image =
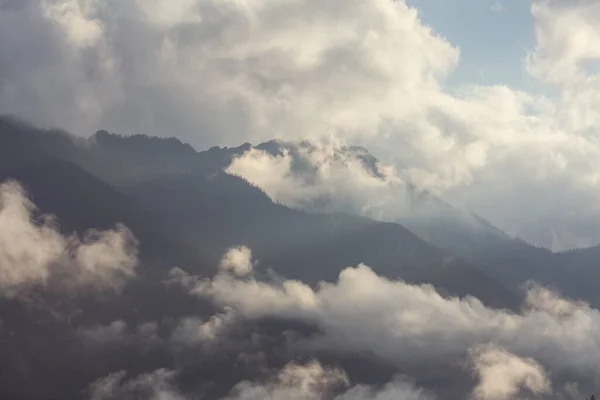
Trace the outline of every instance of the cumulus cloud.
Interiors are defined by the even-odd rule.
[[[152,400],[185,400],[185,398],[179,391],[174,383],[175,373],[173,370],[161,369],[126,380],[127,371],[122,371],[116,372],[98,380],[91,384],[88,390],[88,400],[125,400],[141,398]]]
[[[134,276],[137,263],[137,245],[132,233],[122,225],[111,231],[89,231],[82,239],[74,235],[66,237],[61,234],[55,220],[51,216],[33,217],[37,211],[34,204],[28,199],[23,189],[17,182],[10,181],[0,184],[0,294],[9,297],[15,297],[32,287],[58,285],[62,290],[77,291],[81,289],[105,291],[119,291],[127,281]]]
[[[305,365],[289,364],[282,369],[276,376],[266,383],[241,382],[232,390],[232,394],[223,400],[250,400],[271,399],[276,400],[290,399],[303,400],[332,398],[332,389],[340,386],[344,387],[349,385],[348,379],[343,370],[323,367],[319,362],[312,362]],[[426,400],[432,398],[424,391],[414,387],[410,382],[400,380],[389,383],[380,389],[364,385],[354,386],[335,396],[335,400],[380,400],[387,399],[410,400]]]
[[[348,381],[344,372],[337,369],[324,368],[321,364],[315,362],[305,365],[301,365],[289,364],[273,377],[270,382],[262,383],[242,382],[236,385],[226,400],[255,400],[268,398],[277,399],[315,399],[322,398],[325,393],[333,388],[337,385],[347,385]]]
[[[250,274],[253,268],[251,251],[247,246],[231,247],[225,254],[222,259],[219,267],[221,271],[229,271],[237,276],[244,276]]]
[[[279,317],[304,322],[317,328],[318,332],[294,344],[300,348],[366,356],[412,371],[449,368],[469,356],[481,382],[473,394],[479,398],[507,398],[523,389],[540,394],[550,393],[550,378],[557,386],[567,376],[582,384],[599,388],[595,373],[600,367],[600,312],[584,303],[572,302],[538,286],[529,287],[526,307],[519,313],[488,308],[475,298],[460,299],[443,297],[428,285],[416,286],[378,276],[367,266],[343,269],[336,283],[321,283],[315,290],[299,281],[266,282],[250,277],[239,279],[230,274],[220,273],[211,280],[199,280],[190,293],[212,299],[218,305],[229,308],[241,318]]]
[[[600,47],[596,41],[600,36],[600,29],[596,23],[600,15],[600,7],[596,2],[584,0],[575,1],[553,0],[536,0],[532,6],[532,13],[536,22],[536,36],[537,44],[535,49],[530,55],[527,66],[532,74],[542,80],[555,83],[563,89],[585,89],[582,85],[586,83],[593,86],[587,89],[598,90],[597,77],[598,71],[589,70],[586,62],[600,58]],[[577,83],[578,87],[570,86]],[[586,98],[582,95],[580,101]]]
[[[332,399],[336,390],[335,400],[383,400],[387,399],[404,400],[424,400],[433,399],[426,392],[414,387],[410,382],[399,380],[389,383],[381,388],[377,388],[365,385],[359,385],[348,388],[349,382],[344,371],[336,368],[326,367],[314,361],[307,364],[300,364],[290,363],[265,382],[255,382],[247,381],[239,382],[223,400],[261,400],[265,399],[280,400],[319,400]],[[114,373],[93,383],[89,388],[90,395],[89,400],[133,399],[135,394],[143,393],[144,398],[176,400],[196,398],[192,396],[184,396],[174,384],[175,371],[158,370],[125,381],[125,372]]]
[[[171,342],[177,345],[189,346],[208,345],[212,344],[227,334],[228,330],[233,327],[236,321],[235,315],[232,310],[226,309],[223,313],[219,313],[206,320],[196,317],[183,318],[176,327],[172,333],[170,338]]]
[[[595,167],[600,151],[596,133],[600,115],[595,106],[599,96],[598,75],[593,66],[598,59],[598,4],[588,0],[534,0],[531,9],[537,41],[524,65],[533,79],[549,87],[542,93],[529,93],[506,86],[465,85],[448,90],[444,80],[460,61],[459,43],[450,43],[421,21],[417,10],[400,1],[315,2],[308,0],[279,1],[147,0],[8,0],[0,7],[0,109],[40,124],[61,126],[85,135],[99,128],[170,136],[174,134],[201,146],[263,140],[275,137],[329,139],[335,142],[366,145],[380,158],[396,164],[412,182],[488,218],[498,226],[535,243],[556,249],[600,243],[599,179]]]
[[[9,70],[6,78],[14,78],[10,89],[23,100],[11,99],[7,89],[0,103],[4,110],[27,116],[41,123],[55,122],[72,129],[94,129],[101,123],[127,130],[140,130],[155,134],[177,131],[190,135],[202,128],[206,137],[195,141],[207,144],[229,131],[238,141],[241,136],[269,138],[274,135],[346,128],[353,131],[375,132],[382,119],[401,106],[412,104],[405,96],[419,89],[434,90],[438,87],[437,79],[447,74],[458,62],[458,50],[419,21],[417,12],[402,2],[356,2],[348,6],[335,1],[320,5],[310,2],[179,0],[175,2],[130,0],[105,2],[85,0],[12,0],[2,11],[2,16],[10,25],[6,29],[37,24],[37,29],[27,35],[23,28],[14,40],[3,36],[2,47],[18,55],[18,47],[34,39],[48,46],[51,50],[32,59],[21,57],[11,62],[11,67],[23,63],[26,68]],[[35,89],[50,96],[57,89],[44,79],[54,75],[67,84],[64,109],[58,109],[37,99],[34,105],[26,106]],[[66,110],[72,105],[83,111],[77,117]],[[305,31],[304,40],[297,40],[300,29]],[[63,62],[69,66],[63,73],[58,68]],[[44,116],[35,117],[35,108],[40,108]],[[164,123],[157,115],[164,106]],[[75,103],[84,99],[88,109]],[[357,105],[363,110],[360,116],[355,111]],[[75,120],[61,119],[71,114]],[[50,61],[53,68],[42,68]]]
[[[550,383],[542,367],[534,360],[520,358],[501,349],[490,347],[475,349],[471,355],[475,371],[479,377],[479,383],[473,393],[475,399],[484,400],[502,400],[515,398],[523,388],[535,394],[546,393],[550,392]]]

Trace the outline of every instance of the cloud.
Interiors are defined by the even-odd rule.
[[[88,390],[88,400],[125,400],[141,398],[152,400],[185,400],[184,396],[180,394],[174,382],[175,372],[171,370],[160,369],[149,373],[140,375],[130,380],[125,380],[126,372],[122,371],[116,372],[98,380],[91,384]]]
[[[388,399],[409,400],[432,400],[436,398],[433,395],[426,391],[415,387],[410,382],[406,382],[401,380],[398,380],[384,385],[382,389],[377,390],[366,385],[357,385],[356,387],[352,388],[342,395],[337,396],[335,400],[384,400]]]
[[[416,286],[378,276],[367,266],[343,269],[336,283],[321,283],[315,290],[299,281],[266,282],[250,277],[239,279],[230,274],[220,273],[211,280],[199,280],[190,293],[194,295],[209,298],[217,305],[230,308],[240,319],[281,318],[303,322],[315,327],[318,332],[293,344],[299,348],[369,357],[417,373],[435,368],[441,371],[455,368],[457,362],[470,356],[481,381],[474,395],[484,398],[493,398],[523,388],[538,393],[549,392],[546,376],[552,377],[554,386],[567,383],[569,377],[583,385],[590,385],[599,388],[595,373],[600,366],[600,335],[600,312],[584,303],[572,302],[538,286],[530,286],[524,311],[517,313],[489,308],[474,298],[459,299],[442,297],[429,285]],[[502,379],[490,380],[499,371],[506,371]]]
[[[219,269],[222,271],[228,271],[237,276],[244,276],[250,274],[253,268],[252,261],[251,262],[252,257],[251,250],[243,245],[238,247],[233,247],[228,250],[223,257],[220,263]]]
[[[265,383],[241,382],[234,387],[231,395],[223,400],[254,400],[267,399],[280,400],[287,399],[306,400],[330,398],[327,394],[331,394],[333,389],[350,385],[348,379],[342,370],[324,367],[319,363],[315,361],[305,365],[288,364],[275,376]],[[423,400],[432,399],[425,391],[415,388],[410,382],[399,380],[388,383],[380,389],[365,385],[356,385],[335,396],[335,400],[375,400],[392,399],[405,400]]]
[[[79,334],[86,340],[95,344],[100,344],[121,342],[125,340],[127,324],[121,320],[117,320],[106,326],[97,326],[92,328],[82,329],[79,330]]]
[[[241,382],[234,387],[231,395],[226,398],[228,400],[255,400],[268,398],[275,399],[315,399],[322,398],[325,393],[336,386],[344,386],[348,384],[347,377],[342,370],[325,368],[317,362],[313,362],[306,365],[289,364],[268,382],[264,383]]]
[[[499,400],[515,398],[523,387],[535,394],[550,393],[550,383],[542,367],[534,360],[521,358],[494,347],[484,347],[473,351],[471,355],[475,371],[479,377],[479,384],[474,390],[474,398],[481,400]]]
[[[104,291],[120,291],[125,283],[134,276],[137,263],[137,244],[131,232],[123,226],[118,226],[115,230],[103,231],[89,231],[82,239],[74,235],[66,237],[61,234],[55,220],[51,216],[33,217],[37,211],[35,206],[27,197],[22,187],[16,182],[11,181],[0,184],[0,295],[8,297],[16,297],[34,287],[49,287],[55,285],[70,292],[77,292],[81,290]]]
[[[274,201],[296,208],[322,212],[346,212],[369,216],[380,220],[395,221],[410,214],[426,210],[428,205],[423,200],[418,203],[411,200],[409,190],[405,181],[399,175],[393,166],[378,163],[374,165],[366,165],[361,156],[368,156],[368,153],[348,151],[327,145],[304,147],[295,143],[293,153],[285,148],[280,155],[272,155],[262,150],[254,148],[233,159],[226,171],[231,174],[240,176],[262,188]]]
[[[451,217],[473,229],[482,229],[482,225],[472,214],[458,208],[453,208],[436,197],[410,184],[406,176],[395,166],[377,161],[365,148],[353,146],[337,147],[329,142],[314,145],[303,142],[280,142],[280,152],[274,154],[260,148],[252,148],[233,159],[225,171],[230,174],[240,176],[258,186],[275,202],[310,212],[327,213],[350,213],[369,217],[379,221],[400,223],[411,229],[417,226],[433,228],[441,219]]]
[[[588,95],[598,90],[598,71],[588,70],[586,62],[600,58],[600,47],[596,41],[600,36],[600,29],[597,25],[597,21],[600,16],[600,7],[596,2],[585,0],[570,1],[558,0],[536,0],[532,6],[532,14],[536,22],[536,48],[529,56],[527,65],[531,74],[542,80],[555,84],[563,90],[584,90],[580,93],[572,93],[568,95],[579,100],[589,100]],[[574,104],[571,108],[579,108],[583,104]],[[597,115],[592,118],[597,121]],[[584,118],[579,122],[585,122]]]
[[[126,346],[134,344],[143,346],[147,348],[156,345],[160,344],[161,340],[158,335],[159,324],[155,322],[150,322],[139,325],[134,329],[123,320],[116,320],[107,325],[98,325],[86,327],[79,327],[76,331],[78,337],[87,345],[94,347],[101,347]]]
[[[402,1],[315,2],[308,0],[273,1],[181,0],[167,3],[163,0],[8,0],[0,9],[0,109],[43,125],[56,125],[86,136],[97,129],[178,136],[202,147],[260,141],[277,136],[290,139],[305,138],[366,146],[382,160],[395,164],[412,183],[480,214],[512,234],[557,250],[600,243],[599,176],[595,168],[600,149],[596,136],[600,115],[596,108],[600,91],[595,63],[598,59],[598,4],[588,0],[534,0],[531,9],[537,40],[524,65],[541,92],[527,92],[506,86],[465,85],[449,89],[445,81],[460,61],[459,43],[451,43],[420,20],[419,12]]]
[[[210,345],[227,335],[228,330],[232,328],[236,321],[235,315],[230,309],[226,309],[223,313],[219,313],[206,320],[196,317],[191,317],[183,318],[178,324],[172,333],[170,338],[171,342],[177,345],[190,346],[197,346]]]
[[[336,390],[335,400],[382,400],[386,399],[409,400],[426,400],[433,399],[424,391],[414,387],[410,382],[399,380],[391,382],[380,388],[363,385],[354,386],[345,390],[349,384],[345,372],[336,368],[325,367],[318,362],[314,361],[307,364],[290,363],[264,382],[242,381],[235,385],[228,396],[221,398],[221,400],[324,400],[332,397]],[[152,399],[177,400],[197,398],[193,396],[184,396],[174,383],[175,371],[157,370],[125,381],[125,372],[114,373],[93,383],[89,389],[90,396],[89,400],[133,399],[135,394],[143,394],[144,398]]]
[[[95,0],[28,0],[20,4],[3,7],[2,15],[12,28],[37,24],[37,29],[29,33],[20,29],[16,39],[4,38],[0,45],[13,53],[27,41],[38,40],[51,50],[31,59],[20,57],[9,65],[25,64],[19,69],[11,69],[12,90],[24,100],[11,99],[9,90],[3,91],[1,109],[28,117],[38,123],[56,123],[72,130],[92,130],[104,123],[108,128],[162,134],[168,130],[191,136],[201,127],[205,136],[195,140],[209,145],[226,132],[231,132],[236,143],[241,137],[266,138],[295,131],[296,135],[342,128],[354,131],[375,132],[382,119],[401,105],[389,103],[400,99],[405,106],[411,104],[404,96],[416,90],[436,90],[437,79],[449,73],[458,62],[458,50],[419,21],[417,12],[402,2],[355,2],[349,7],[333,0],[318,8],[311,2],[179,0],[175,2],[130,0],[102,2]],[[67,84],[65,107],[52,109],[48,101],[26,104],[36,88],[44,95],[50,95],[58,89],[44,79],[54,76]],[[82,111],[77,118],[67,107],[75,107]],[[298,30],[305,30],[304,40],[298,40]],[[58,68],[63,61],[68,68],[62,73]],[[51,60],[56,68],[43,68]],[[85,100],[83,111],[76,100]],[[363,110],[361,116],[354,112],[357,106]],[[157,117],[162,106],[164,121]]]

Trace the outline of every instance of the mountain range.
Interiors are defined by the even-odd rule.
[[[138,135],[126,136],[100,131],[88,139],[77,138],[61,131],[39,129],[5,116],[0,121],[0,181],[18,180],[25,188],[41,214],[52,214],[58,219],[60,232],[84,234],[88,229],[109,229],[120,223],[128,227],[139,242],[140,278],[117,297],[87,300],[78,306],[82,311],[69,310],[69,320],[55,319],[11,299],[2,299],[2,322],[16,332],[9,341],[0,344],[0,351],[7,355],[0,363],[0,398],[66,399],[79,397],[85,382],[119,368],[134,372],[160,365],[168,353],[129,349],[141,358],[133,360],[128,352],[99,355],[96,363],[76,368],[86,362],[69,341],[74,340],[68,328],[75,322],[85,325],[124,320],[128,325],[214,312],[211,303],[177,294],[164,284],[165,276],[176,266],[195,276],[209,278],[216,273],[221,255],[234,245],[251,248],[258,274],[265,277],[295,279],[316,287],[323,281],[335,281],[342,269],[364,263],[380,276],[416,284],[430,284],[445,296],[474,296],[490,307],[519,310],[523,303],[521,286],[530,279],[553,287],[570,296],[599,306],[600,296],[596,290],[600,247],[554,254],[509,236],[479,216],[453,206],[407,183],[412,211],[384,222],[348,209],[325,213],[317,207],[292,208],[273,200],[261,187],[226,171],[233,160],[254,149],[275,156],[291,154],[296,174],[310,173],[310,166],[302,163],[302,148],[311,150],[315,145],[306,142],[292,143],[277,141],[198,151],[174,138],[166,139]],[[377,174],[379,161],[360,146],[339,148],[332,154],[355,157],[375,179],[385,179]],[[42,339],[57,350],[41,356],[33,344]],[[49,374],[48,361],[63,358],[67,348],[75,361],[54,364]],[[66,313],[64,304],[50,303],[59,314]],[[275,329],[275,321],[256,329]],[[40,383],[34,387],[24,384],[32,379]],[[235,374],[222,379],[235,381]]]

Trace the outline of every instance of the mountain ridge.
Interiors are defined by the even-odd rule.
[[[569,296],[586,299],[595,304],[600,304],[600,296],[591,288],[583,289],[586,285],[582,284],[598,274],[590,261],[581,261],[590,259],[589,254],[595,253],[599,246],[577,252],[553,253],[546,249],[533,246],[522,240],[508,235],[480,216],[457,208],[438,199],[428,193],[419,190],[409,183],[409,188],[414,188],[416,201],[429,200],[434,199],[434,203],[440,210],[437,218],[419,219],[404,218],[396,221],[427,242],[452,253],[481,268],[508,287],[518,290],[527,281],[536,280],[543,284],[562,289]],[[252,149],[264,151],[273,156],[280,156],[296,143],[277,140],[271,140],[254,146],[248,143],[235,147],[213,147],[208,150],[196,152],[196,160],[187,164],[188,168],[202,170],[208,173],[217,174],[228,167],[233,159],[242,155]],[[347,146],[342,151],[356,151],[368,161],[366,168],[372,170],[379,161],[362,146]],[[316,147],[308,141],[298,143],[303,148]]]
[[[154,139],[139,135],[128,137],[100,133],[82,145],[70,143],[49,150],[50,155],[72,162],[112,186],[168,224],[171,230],[189,242],[200,243],[218,253],[233,245],[248,245],[255,253],[263,268],[273,268],[283,275],[316,284],[320,280],[334,280],[341,269],[364,262],[389,278],[401,277],[415,283],[433,283],[450,294],[461,295],[472,294],[491,304],[515,308],[519,304],[516,295],[475,267],[440,249],[426,243],[398,224],[387,224],[345,214],[326,216],[306,213],[273,203],[263,191],[240,178],[222,172],[223,167],[241,150],[250,148],[248,144],[238,148],[197,152],[176,139]],[[455,267],[456,273],[465,278],[452,280],[442,277]],[[44,152],[43,145],[35,149]]]

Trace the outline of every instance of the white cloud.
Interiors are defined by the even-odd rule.
[[[566,376],[575,377],[580,383],[600,385],[595,374],[600,365],[600,312],[584,303],[576,303],[559,297],[545,289],[535,286],[529,288],[526,306],[521,313],[490,309],[474,298],[444,298],[429,285],[416,286],[378,276],[367,266],[343,269],[336,283],[322,283],[315,290],[299,281],[284,280],[278,283],[268,283],[247,276],[242,280],[228,274],[219,274],[211,280],[200,280],[189,293],[211,299],[218,305],[231,308],[240,318],[278,317],[302,321],[316,327],[319,333],[293,344],[298,347],[338,352],[344,354],[368,355],[401,368],[412,370],[441,368],[471,355],[481,383],[475,393],[481,398],[510,398],[510,393],[522,389],[545,394],[549,389],[544,369],[554,377]],[[498,371],[505,371],[502,379],[491,380]]]
[[[141,375],[129,380],[125,380],[126,372],[122,371],[116,372],[91,384],[88,390],[88,400],[124,400],[142,398],[150,400],[185,400],[185,398],[178,390],[174,382],[175,372],[170,370],[161,369],[153,372]]]
[[[298,400],[322,398],[325,391],[333,387],[341,385],[347,385],[348,381],[344,372],[336,369],[327,369],[317,362],[313,362],[306,365],[289,364],[284,368],[269,382],[263,384],[259,384],[250,382],[241,382],[234,387],[231,395],[226,398],[226,400],[245,400],[274,399],[294,399]]]
[[[250,382],[241,382],[232,390],[232,394],[223,400],[260,400],[265,399],[282,400],[286,399],[301,400],[323,400],[328,398],[327,393],[332,388],[348,386],[349,382],[344,372],[338,369],[323,367],[319,362],[312,362],[306,365],[288,364],[279,373],[268,382],[259,384]],[[432,398],[423,391],[414,387],[411,383],[400,380],[391,382],[379,389],[365,385],[354,386],[336,396],[334,400],[383,400],[387,399],[408,400],[428,400]]]
[[[549,381],[542,367],[534,360],[520,358],[501,349],[490,347],[483,347],[472,351],[474,369],[479,377],[479,383],[473,393],[475,398],[481,400],[501,400],[514,399],[524,388],[535,394],[549,393],[551,389]]]
[[[224,255],[221,260],[219,268],[222,271],[230,272],[237,276],[244,276],[250,274],[253,269],[251,250],[245,246],[231,247]]]
[[[17,182],[9,181],[0,185],[0,295],[11,297],[18,296],[33,287],[57,284],[62,290],[77,291],[81,289],[90,290],[108,290],[119,291],[128,280],[134,276],[137,262],[137,244],[130,231],[121,226],[111,231],[90,231],[82,240],[74,235],[66,237],[61,234],[57,226],[57,222],[47,215],[35,221],[33,215],[36,210],[35,206],[26,196],[23,189]]]
[[[430,196],[418,196],[421,191],[415,187],[410,188],[394,166],[379,163],[366,166],[361,157],[370,156],[361,149],[352,150],[336,148],[326,144],[306,147],[293,143],[294,153],[284,149],[281,155],[272,155],[260,149],[251,149],[242,155],[233,159],[226,171],[231,174],[240,176],[262,188],[274,201],[296,208],[321,212],[345,212],[368,216],[378,220],[398,222],[405,218],[429,217],[434,212],[443,212],[437,201]],[[301,169],[297,169],[297,164],[302,165]]]
[[[119,291],[128,279],[132,278],[135,274],[135,269],[137,262],[137,252],[135,240],[131,232],[125,226],[119,226],[117,230],[109,231],[89,231],[81,242],[77,246],[73,251],[73,260],[77,267],[74,279],[76,285],[103,290]]]
[[[97,0],[69,0],[59,2],[45,1],[41,3],[46,16],[49,19],[56,22],[64,31],[69,42],[78,48],[94,47],[103,38],[104,32],[104,28],[102,22],[94,17],[95,12],[99,5]]]
[[[175,344],[187,346],[204,345],[208,345],[212,344],[222,337],[226,335],[228,331],[235,322],[235,315],[232,310],[226,309],[224,313],[219,313],[205,320],[195,317],[190,317],[182,319],[171,334],[170,340]]]
[[[31,223],[30,215],[34,206],[24,195],[22,188],[15,181],[2,184],[0,192],[0,203],[1,207],[0,218],[2,229],[0,229],[1,240],[0,263],[2,277],[0,281],[4,289],[19,286],[31,282],[42,283],[46,282],[50,274],[49,265],[62,256],[67,242],[56,230],[49,221],[38,228]]]
[[[321,282],[315,289],[299,281],[281,280],[270,282],[257,280],[252,274],[237,276],[230,270],[221,270],[211,279],[194,278],[179,270],[172,273],[190,294],[210,299],[225,310],[208,319],[192,317],[181,319],[164,344],[177,346],[181,351],[202,350],[204,354],[220,354],[238,347],[228,348],[242,324],[266,317],[301,322],[316,329],[298,336],[282,333],[288,354],[332,355],[365,357],[413,375],[418,383],[433,370],[438,377],[449,376],[453,380],[421,388],[405,378],[397,377],[382,386],[357,385],[349,380],[343,370],[328,367],[316,361],[306,364],[292,363],[264,380],[238,382],[224,400],[281,399],[329,399],[334,392],[336,400],[403,399],[409,400],[445,398],[447,389],[456,398],[458,392],[480,400],[498,400],[520,398],[572,398],[582,390],[600,389],[596,372],[600,366],[600,312],[584,303],[573,302],[532,284],[522,311],[518,313],[488,308],[475,298],[460,299],[443,297],[428,285],[412,285],[378,276],[367,266],[343,269],[336,283]],[[96,382],[90,392],[93,400],[125,398],[132,393],[147,393],[149,398],[193,398],[194,394],[180,392],[175,383],[176,371],[160,370],[125,381],[125,374],[114,374]],[[130,331],[123,322],[117,321],[108,326],[92,328],[79,332],[90,341],[98,343],[140,340],[141,332],[156,333],[156,326]]]
[[[344,371],[339,369],[326,367],[314,361],[304,365],[292,363],[288,364],[265,382],[253,382],[247,381],[239,382],[223,400],[324,400],[331,397],[331,389],[344,389],[349,383]],[[118,372],[98,380],[89,386],[90,400],[133,399],[136,393],[144,393],[144,398],[155,400],[179,400],[197,398],[184,396],[174,384],[175,371],[158,370],[125,381],[125,372]],[[424,391],[416,388],[409,382],[399,380],[391,382],[380,388],[363,385],[354,386],[336,396],[334,400],[428,400],[433,399]]]
[[[532,6],[532,13],[536,23],[536,48],[530,56],[528,66],[532,74],[540,79],[554,83],[565,89],[572,84],[594,84],[597,73],[589,73],[584,62],[600,58],[600,46],[597,40],[600,36],[600,29],[597,24],[600,13],[600,5],[594,1],[584,0],[569,1],[559,0],[535,0]],[[578,89],[584,89],[581,85]],[[597,84],[594,90],[598,89]]]
[[[452,90],[446,89],[444,80],[459,63],[459,43],[452,44],[421,22],[418,12],[401,1],[250,1],[179,0],[175,2],[127,0],[12,0],[0,10],[0,49],[4,56],[0,62],[0,109],[42,124],[58,125],[86,135],[99,127],[120,131],[180,136],[202,146],[264,140],[272,137],[330,139],[335,142],[365,145],[383,160],[397,162],[402,173],[420,186],[477,212],[504,229],[538,244],[559,248],[600,243],[600,175],[595,171],[600,147],[596,136],[600,115],[595,106],[599,97],[598,73],[589,66],[598,59],[598,3],[587,0],[534,0],[532,10],[537,44],[525,64],[533,78],[549,86],[546,94],[527,93],[504,86],[466,86]]]
[[[451,71],[458,61],[458,51],[420,22],[416,11],[401,2],[353,2],[349,7],[334,0],[315,8],[315,3],[297,0],[282,2],[260,1],[241,2],[198,0],[179,0],[175,2],[127,0],[105,4],[89,0],[29,0],[16,11],[3,12],[3,16],[28,25],[38,22],[39,30],[28,35],[62,49],[64,62],[70,58],[69,78],[77,85],[69,85],[68,91],[106,77],[105,87],[115,96],[103,96],[101,92],[88,92],[96,99],[97,113],[81,113],[76,120],[65,120],[61,125],[76,131],[84,127],[91,131],[101,123],[127,130],[162,134],[175,128],[188,136],[202,125],[207,135],[202,142],[208,143],[227,132],[232,132],[228,142],[237,142],[242,137],[269,138],[277,134],[307,135],[313,132],[319,136],[332,129],[375,133],[382,120],[405,107],[416,108],[407,98],[412,92],[438,90],[437,79]],[[50,104],[38,103],[29,108],[6,97],[3,108],[42,123],[60,123],[60,119],[35,118],[33,107],[48,108]],[[27,96],[26,78],[35,85],[40,73],[47,71],[20,69],[14,91]],[[153,95],[166,97],[184,107],[178,115],[174,104],[166,110],[167,124],[152,125],[162,102]],[[88,67],[89,58],[114,67],[91,77],[82,74]],[[12,40],[4,37],[4,47],[11,47]],[[56,89],[37,87],[49,95]],[[64,110],[53,110],[52,114],[65,114]],[[304,31],[302,40],[298,40],[298,31]],[[63,29],[57,32],[52,29],[55,24]],[[209,115],[212,122],[202,122]]]

